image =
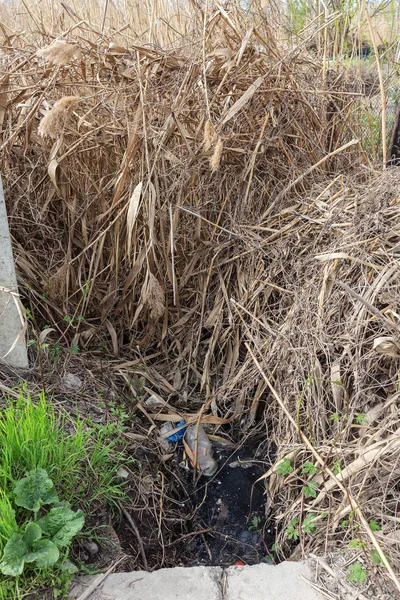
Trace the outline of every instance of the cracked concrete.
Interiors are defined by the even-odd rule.
[[[319,597],[306,580],[312,577],[307,563],[284,562],[277,566],[262,564],[245,567],[231,567],[225,570],[218,567],[200,567],[161,569],[152,573],[142,572],[121,573],[111,574],[107,577],[79,577],[70,592],[70,598],[76,600],[222,600],[318,600]]]

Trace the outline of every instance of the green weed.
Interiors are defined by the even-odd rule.
[[[364,414],[360,413],[361,414],[357,414],[356,419],[356,423],[361,425],[363,424],[367,424],[368,422]]]
[[[305,498],[314,498],[314,500],[317,496],[318,487],[316,483],[312,481],[309,481],[307,485],[302,488]]]
[[[7,495],[17,480],[30,470],[38,468],[46,470],[54,483],[57,492],[73,504],[88,507],[96,503],[113,504],[124,495],[120,485],[116,482],[115,474],[124,457],[117,448],[120,441],[120,429],[110,426],[94,426],[87,428],[83,420],[79,419],[73,421],[67,420],[67,415],[57,416],[52,403],[42,393],[35,404],[28,392],[22,388],[17,401],[9,399],[0,415],[0,487]]]
[[[298,518],[293,518],[290,522],[286,530],[286,533],[289,540],[297,541],[300,535],[300,531],[298,526],[299,522]]]
[[[357,539],[354,539],[349,542],[349,547],[352,548],[359,550],[361,550],[365,545],[365,543],[364,542]]]
[[[370,520],[372,521],[369,521],[369,526],[371,530],[372,531],[374,532],[381,531],[382,528],[378,522],[374,520]]]
[[[296,517],[290,521],[286,530],[286,535],[289,540],[297,541],[299,538],[301,533],[299,519]],[[315,532],[316,528],[315,520],[317,515],[310,513],[305,516],[305,517],[301,525],[301,529],[305,534],[310,535]]]
[[[302,526],[303,531],[307,534],[312,534],[316,529],[316,525],[314,522],[316,515],[312,513],[308,513],[303,521]]]
[[[12,535],[17,531],[18,527],[15,516],[15,512],[12,507],[11,503],[8,497],[4,493],[0,491],[0,555],[3,550],[5,545]]]
[[[336,476],[340,473],[342,469],[341,468],[341,464],[340,460],[338,460],[333,463],[333,472]]]
[[[250,525],[249,525],[248,529],[250,532],[255,531],[260,531],[262,523],[262,519],[258,516],[254,516],[252,520]]]
[[[308,475],[313,476],[316,474],[317,470],[317,469],[314,464],[310,461],[308,461],[303,465],[302,472],[304,474],[310,474]]]
[[[361,563],[357,562],[356,562],[349,567],[348,574],[348,580],[356,583],[360,585],[364,582],[367,577],[367,573],[365,569]]]
[[[60,502],[53,484],[46,471],[42,469],[34,469],[16,483],[10,498],[3,493],[0,503],[0,572],[2,576],[2,584],[0,588],[0,600],[21,598],[32,589],[39,589],[51,584],[55,598],[66,594],[73,576],[79,570],[68,558],[69,550],[72,540],[84,526],[84,516],[82,510],[72,511],[68,502]]]
[[[293,470],[293,468],[288,458],[284,458],[279,464],[276,470],[277,473],[284,476],[290,474]]]
[[[54,597],[65,595],[76,567],[66,559],[70,541],[83,525],[83,515],[81,509],[89,513],[104,505],[117,506],[118,501],[125,499],[125,491],[115,475],[122,463],[126,464],[125,456],[120,449],[125,414],[119,414],[120,422],[103,425],[95,425],[80,418],[72,419],[65,414],[58,414],[51,400],[47,399],[43,393],[34,401],[24,386],[19,392],[18,399],[6,398],[5,405],[0,411],[0,558],[3,574],[0,589],[0,600],[16,600],[33,591],[52,588]],[[15,562],[15,552],[23,547],[22,560]],[[47,504],[54,505],[45,515],[42,506]],[[27,510],[33,511],[33,520],[27,521]],[[11,572],[14,568],[20,571],[16,578]],[[53,531],[56,524],[60,527],[57,532]],[[64,502],[59,504],[58,498],[62,498]],[[56,551],[52,544],[58,544]]]

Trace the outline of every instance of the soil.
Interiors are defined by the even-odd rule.
[[[181,481],[175,490],[174,505],[180,504],[180,518],[173,519],[166,500],[164,504],[164,516],[169,532],[169,540],[164,536],[165,549],[162,566],[220,566],[225,567],[233,565],[239,561],[244,564],[257,564],[263,561],[274,562],[272,546],[275,541],[275,530],[273,524],[267,521],[265,515],[266,500],[263,483],[256,481],[266,472],[266,463],[257,456],[257,447],[247,446],[237,449],[232,447],[214,446],[214,452],[220,468],[212,478],[201,476],[194,480],[193,470],[184,465],[182,445],[176,445],[172,467],[175,479]],[[137,521],[150,569],[160,568],[160,540],[154,534],[156,526],[154,517],[147,511],[142,513]],[[115,528],[124,551],[129,555],[141,559],[137,555],[137,540],[124,518]],[[133,567],[127,564],[126,568]]]
[[[197,556],[195,561],[189,561],[190,566],[196,565],[218,566],[227,567],[239,561],[249,565],[272,560],[270,548],[274,542],[275,536],[271,524],[266,523],[264,487],[262,483],[257,481],[265,471],[265,465],[255,457],[255,449],[251,447],[245,447],[235,451],[224,448],[217,448],[215,454],[221,467],[214,478],[206,483],[202,477],[198,482],[193,494],[198,510],[194,522],[204,528],[205,533],[196,537],[189,547],[190,552]]]
[[[182,441],[167,451],[160,449],[155,436],[146,436],[145,420],[142,429],[139,417],[135,421],[135,429],[140,439],[126,437],[128,446],[124,451],[136,461],[127,471],[125,481],[133,503],[125,505],[128,513],[135,522],[143,543],[149,571],[164,567],[201,565],[227,567],[239,561],[250,565],[265,561],[273,562],[275,558],[271,548],[275,541],[275,527],[273,521],[267,521],[265,515],[266,496],[263,482],[256,482],[270,467],[264,442],[262,448],[254,442],[255,436],[249,445],[237,440],[229,446],[214,444],[214,452],[220,468],[212,478],[202,476],[194,478],[193,469],[185,464]],[[145,569],[137,538],[127,519],[119,509],[100,506],[87,517],[87,535],[73,547],[71,558],[90,571],[101,570],[124,554],[128,557],[119,567],[123,570]],[[97,404],[101,391],[106,390],[101,396],[102,402],[119,398],[115,390],[109,390],[102,378],[94,380],[92,389],[77,363],[76,370],[83,382],[83,389],[70,390],[67,397],[56,372],[46,376],[49,393],[54,393],[55,401],[71,413],[90,418],[94,423],[105,424],[114,418],[113,414]],[[34,372],[30,375],[29,386],[39,392],[42,386],[41,374]],[[18,382],[2,368],[2,378],[9,389]],[[97,535],[91,539],[89,531],[97,527]],[[125,409],[127,400],[123,398],[120,405]],[[96,552],[90,551],[95,543],[98,548]]]
[[[357,599],[368,600],[396,600],[399,596],[394,584],[387,577],[378,577],[375,571],[374,577],[370,577],[360,584],[348,581],[348,567],[358,561],[366,569],[368,568],[363,555],[349,548],[342,548],[328,553],[323,557],[311,555],[312,561],[311,562],[318,588],[324,596],[331,598],[337,598],[341,600],[353,600]]]

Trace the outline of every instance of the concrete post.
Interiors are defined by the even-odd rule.
[[[17,295],[18,291],[8,223],[4,196],[1,178],[0,175],[0,361],[7,364],[12,367],[25,369],[29,368],[23,323],[24,321],[23,309]]]

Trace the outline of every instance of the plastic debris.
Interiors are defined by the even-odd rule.
[[[213,448],[211,443],[201,424],[200,425],[194,424],[186,428],[185,441],[193,454],[196,450],[196,436],[197,438],[197,468],[204,476],[212,477],[216,472],[218,468],[218,464],[213,455]]]
[[[160,429],[160,433],[163,439],[167,440],[169,442],[175,443],[183,439],[186,428],[185,425],[185,421],[182,421],[177,424],[173,424],[169,422],[164,423]],[[168,436],[166,435],[169,431],[173,431],[179,427],[183,427],[180,430]]]
[[[175,429],[179,427],[183,427],[179,430],[166,438],[171,442],[177,442],[183,439],[186,429],[185,424],[186,426],[186,421],[182,421],[172,428]]]
[[[171,452],[173,449],[173,444],[165,437],[167,433],[173,430],[173,426],[171,422],[165,422],[159,429],[160,436],[157,438],[160,445],[162,449],[166,452]]]

